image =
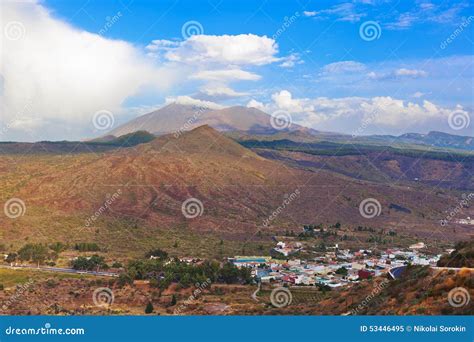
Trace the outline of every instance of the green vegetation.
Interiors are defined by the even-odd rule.
[[[96,254],[88,258],[86,257],[79,257],[71,262],[71,266],[73,269],[80,270],[84,270],[91,271],[101,269],[105,269],[105,270],[109,268],[107,264],[105,262],[103,257]]]
[[[297,152],[302,152],[315,155],[340,156],[353,155],[363,155],[374,152],[381,152],[385,151],[408,157],[449,161],[456,161],[461,158],[465,161],[474,161],[474,155],[460,152],[454,152],[432,151],[425,149],[415,149],[399,148],[388,146],[383,146],[359,144],[340,143],[324,141],[308,143],[301,143],[286,139],[281,140],[267,141],[254,140],[238,141],[243,146],[249,148],[257,148],[283,150]]]
[[[124,273],[120,276],[119,281],[121,284],[130,283],[134,280],[150,280],[151,285],[165,289],[172,283],[179,283],[182,287],[188,287],[195,283],[212,282],[231,284],[247,284],[252,283],[251,270],[247,268],[237,268],[233,263],[225,263],[222,265],[216,261],[205,261],[199,264],[189,264],[178,259],[168,259],[167,254],[159,249],[154,249],[146,254],[147,256],[160,254],[157,252],[162,252],[161,257],[157,259],[137,259],[129,262]]]
[[[48,249],[45,245],[39,244],[27,244],[21,248],[18,252],[18,259],[22,261],[30,261],[38,264],[42,264],[49,256],[48,253]]]
[[[147,302],[149,303],[147,304],[145,310],[145,314],[151,314],[153,312],[154,308],[151,302]]]
[[[107,141],[95,141],[85,143],[91,145],[101,145],[121,147],[128,147],[135,146],[139,144],[146,143],[151,141],[156,138],[154,135],[146,131],[138,131],[123,135],[111,140]]]
[[[100,251],[100,247],[95,243],[82,242],[80,243],[76,243],[74,247],[74,249],[82,252],[95,251]]]

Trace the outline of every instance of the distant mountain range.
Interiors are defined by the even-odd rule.
[[[474,137],[454,135],[442,132],[432,131],[427,134],[411,133],[407,133],[399,136],[379,135],[370,136],[369,139],[373,141],[378,141],[386,143],[392,141],[400,143],[426,145],[436,147],[470,150],[474,150]]]
[[[111,141],[121,136],[139,131],[146,131],[158,136],[173,133],[178,134],[203,125],[207,125],[235,139],[242,140],[278,140],[285,139],[304,142],[326,141],[333,142],[362,144],[366,143],[386,146],[401,145],[418,145],[442,149],[458,149],[474,151],[474,137],[461,136],[440,132],[431,132],[427,134],[409,133],[398,136],[384,135],[377,135],[353,137],[349,135],[319,131],[292,123],[289,127],[282,129],[276,129],[272,123],[272,119],[270,115],[258,109],[239,106],[235,106],[217,110],[191,105],[172,103],[157,110],[134,119],[112,130],[107,135],[92,141],[99,142]]]

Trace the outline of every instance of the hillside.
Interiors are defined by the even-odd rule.
[[[410,233],[447,239],[446,235],[439,229],[439,220],[447,209],[447,203],[457,203],[457,198],[447,190],[434,192],[429,188],[414,188],[356,180],[324,170],[307,171],[286,166],[280,162],[265,159],[207,126],[202,126],[176,138],[172,135],[158,137],[150,142],[127,148],[100,153],[46,155],[22,156],[6,155],[0,156],[1,198],[3,202],[13,197],[22,199],[26,204],[26,215],[14,220],[1,216],[1,239],[20,246],[28,236],[29,241],[94,241],[107,244],[109,250],[142,250],[143,246],[159,240],[171,230],[175,236],[191,237],[202,233],[239,241],[250,239],[260,230],[266,236],[289,229],[299,230],[302,224],[339,222],[353,226],[366,225],[406,231]],[[381,204],[381,214],[371,219],[361,217],[358,205],[366,198],[376,198]],[[188,198],[196,198],[203,203],[201,215],[191,219],[183,216],[182,205]],[[451,240],[465,238],[469,233],[468,229],[460,229],[447,238]],[[162,243],[172,243],[169,238]],[[409,210],[396,210],[401,207]]]

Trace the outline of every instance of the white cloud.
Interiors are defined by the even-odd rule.
[[[303,12],[304,16],[313,17],[321,19],[326,19],[333,18],[337,21],[344,21],[353,23],[360,21],[360,19],[367,15],[361,11],[357,9],[355,4],[347,2],[335,5],[329,8],[318,11],[307,11]]]
[[[402,68],[397,70],[393,73],[397,76],[406,77],[420,78],[418,77],[426,77],[428,73],[422,70],[410,69]]]
[[[451,130],[448,123],[449,114],[455,110],[465,110],[459,105],[454,108],[445,108],[426,100],[418,103],[396,99],[388,96],[367,98],[359,97],[331,98],[321,97],[312,99],[308,98],[294,98],[290,92],[285,89],[272,95],[272,101],[265,104],[252,99],[246,106],[258,108],[269,113],[279,110],[285,110],[291,114],[294,122],[314,129],[350,133],[362,126],[363,122],[369,123],[360,134],[399,134],[411,131],[420,132],[426,132],[430,130],[438,130],[450,133],[458,133]]]
[[[200,71],[190,76],[191,79],[195,79],[213,81],[229,81],[240,80],[255,81],[261,78],[259,75],[246,71],[239,69],[224,69],[220,70],[208,70]]]
[[[311,17],[316,16],[318,12],[316,11],[303,11],[304,16]]]
[[[165,103],[166,104],[175,103],[185,105],[190,105],[202,107],[212,109],[222,109],[226,107],[210,101],[205,101],[197,99],[187,96],[179,96],[177,97],[170,97],[166,98]]]
[[[423,78],[428,76],[427,72],[423,70],[414,69],[398,68],[400,69],[393,70],[389,72],[381,73],[371,72],[367,74],[368,78],[374,80],[385,80],[405,78],[410,78],[414,79]]]
[[[247,107],[252,108],[256,108],[260,110],[264,111],[266,110],[265,105],[261,102],[258,101],[254,99],[252,99],[247,103]]]
[[[248,95],[248,93],[242,92],[238,92],[231,88],[224,85],[210,85],[202,87],[201,86],[200,90],[202,93],[211,97],[222,97],[226,98],[239,97]]]
[[[54,139],[76,139],[90,134],[94,130],[91,120],[95,112],[105,109],[117,115],[123,110],[122,105],[125,99],[138,93],[144,88],[151,89],[159,93],[165,90],[177,81],[179,72],[173,69],[159,67],[139,50],[127,42],[107,39],[99,35],[77,29],[55,18],[42,6],[34,2],[2,3],[2,33],[8,23],[13,21],[21,23],[25,28],[25,35],[17,40],[11,40],[5,35],[1,34],[2,58],[0,71],[3,81],[0,97],[3,124],[12,120],[44,128],[35,130],[36,136],[25,136],[27,132],[10,125],[6,137],[18,137],[26,140],[51,138],[47,130],[54,128]],[[24,110],[26,103],[28,108]]]
[[[281,58],[282,62],[279,66],[285,68],[291,68],[295,66],[297,64],[301,64],[305,63],[301,60],[300,54],[296,53],[293,53],[285,57]]]
[[[352,73],[364,71],[367,67],[363,64],[355,61],[340,61],[342,62],[337,62],[328,64],[324,66],[321,70],[323,74],[331,74],[348,73]]]
[[[263,65],[275,62],[280,59],[275,56],[278,52],[278,46],[275,40],[266,36],[260,36],[252,34],[241,34],[239,35],[195,35],[190,37],[186,40],[179,43],[177,46],[172,43],[160,41],[153,41],[147,48],[151,51],[166,50],[165,57],[171,61],[185,63],[216,63],[224,65]]]

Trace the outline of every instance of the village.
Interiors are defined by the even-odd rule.
[[[290,242],[278,241],[273,251],[282,256],[277,258],[270,256],[236,256],[228,260],[238,267],[249,267],[252,271],[252,275],[257,283],[269,283],[282,285],[317,286],[326,286],[330,288],[336,288],[388,273],[391,277],[396,278],[400,272],[391,272],[391,270],[402,270],[407,264],[435,266],[441,255],[429,255],[421,252],[426,246],[422,242],[414,244],[405,249],[393,248],[388,248],[381,252],[377,252],[367,249],[352,251],[348,249],[340,249],[337,243],[315,258],[305,260],[293,256],[304,249],[303,245],[299,242]]]

